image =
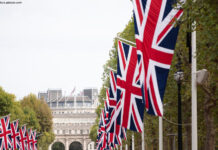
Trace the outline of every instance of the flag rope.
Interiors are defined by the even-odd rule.
[[[169,120],[164,117],[161,117],[169,123],[176,125],[187,126],[191,125],[191,123],[179,124]]]

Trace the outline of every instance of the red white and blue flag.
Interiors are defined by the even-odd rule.
[[[9,115],[1,118],[0,119],[0,149],[3,150],[11,149],[12,147],[11,131],[10,124],[10,117]]]
[[[36,134],[37,134],[36,130],[32,132],[31,137],[32,141],[31,146],[32,150],[37,150],[37,139]]]
[[[113,104],[111,107],[112,108],[109,114],[110,121],[109,122],[107,125],[108,139],[110,145],[114,147],[116,147],[116,145],[121,145],[122,143],[122,139],[123,137],[126,141],[126,129],[120,126],[117,122],[117,118],[121,111],[121,101],[119,100],[117,100],[117,82],[116,84],[117,78],[117,74],[111,71],[110,72],[110,76],[109,74],[110,80],[109,96],[110,100],[116,100],[116,103],[115,108]]]
[[[144,112],[145,104],[142,97],[142,83],[141,81],[143,73],[143,59],[141,55],[140,51],[138,51],[138,55],[136,48],[124,43],[120,41],[118,41],[118,53],[117,74],[117,99],[120,99],[122,107],[122,111],[121,112],[118,116],[118,124],[122,125],[124,128],[139,132],[142,132],[143,124],[143,116]]]
[[[133,0],[134,14],[135,32],[136,44],[137,50],[141,50],[143,55],[144,69],[144,79],[143,96],[145,100],[146,109],[148,113],[159,116],[163,116],[163,98],[165,90],[168,74],[173,56],[175,46],[177,38],[178,31],[179,27],[174,27],[175,21],[179,19],[183,15],[183,10],[181,10],[178,4],[176,9],[172,7],[174,0]]]
[[[26,150],[28,148],[27,145],[27,140],[26,129],[26,125],[24,125],[19,129],[20,137],[20,149],[22,150]]]
[[[114,142],[115,132],[108,132],[109,129],[107,129],[111,123],[112,116],[112,112],[114,112],[115,111],[117,102],[116,97],[116,73],[115,73],[112,71],[111,70],[109,74],[110,82],[110,86],[108,91],[107,89],[107,93],[106,93],[110,103],[110,108],[108,112],[109,112],[109,117],[106,130],[107,130],[108,134],[107,136],[108,140],[109,146],[114,147],[115,147],[115,144],[113,144],[118,142]]]
[[[117,101],[116,103],[116,92],[114,92],[112,88],[114,88],[112,84],[112,87],[111,84],[109,89],[106,89],[106,100],[105,107],[107,110],[107,120],[106,127],[109,122],[110,122],[111,116],[112,111],[115,109]],[[114,76],[115,75],[111,70],[110,75],[110,81],[112,77],[114,79],[112,80],[116,80]]]
[[[106,128],[106,120],[105,116],[106,118],[105,110],[103,109],[100,116],[99,129],[98,131],[97,144],[96,148],[99,150],[102,150],[106,148],[107,144],[106,137],[107,139]]]
[[[32,137],[32,130],[30,127],[29,131],[26,131],[26,138],[27,146],[27,150],[32,150],[32,140],[33,142]]]
[[[121,119],[117,117],[121,112],[122,108],[121,105],[121,101],[118,101],[116,107],[112,112],[111,114],[111,118],[109,124],[107,126],[107,131],[109,134],[109,144],[110,142],[113,146],[118,145],[122,145],[122,139],[123,137],[126,141],[126,129],[120,125],[118,123],[118,119]]]
[[[19,126],[19,120],[16,120],[14,121],[10,124],[11,128],[11,134],[12,144],[13,142],[12,150],[20,149],[20,138],[19,129],[18,124]]]

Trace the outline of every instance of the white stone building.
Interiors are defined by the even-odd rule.
[[[41,92],[37,95],[40,99],[44,98],[47,103],[50,107],[52,111],[53,119],[53,130],[55,135],[55,139],[53,143],[49,146],[49,150],[55,149],[54,148],[55,143],[62,143],[65,150],[94,150],[95,143],[89,138],[89,134],[91,126],[95,123],[96,115],[95,110],[98,104],[97,95],[97,89],[85,89],[81,95],[77,96],[62,96],[62,90],[49,90],[46,92]]]

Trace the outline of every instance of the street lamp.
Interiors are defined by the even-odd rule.
[[[178,90],[178,150],[182,150],[182,118],[181,103],[182,105],[181,98],[181,84],[184,77],[184,74],[182,70],[181,69],[181,63],[182,65],[181,60],[179,55],[178,57],[178,62],[176,66],[176,68],[179,70],[174,74],[174,78],[177,82]]]

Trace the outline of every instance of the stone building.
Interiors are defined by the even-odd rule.
[[[55,139],[53,143],[49,146],[49,150],[55,149],[55,144],[59,143],[59,144],[63,145],[65,150],[94,150],[95,143],[91,141],[89,137],[90,127],[94,124],[96,117],[95,110],[98,105],[97,97],[98,93],[97,89],[84,89],[81,95],[73,96],[74,95],[66,96],[62,96],[62,90],[53,89],[55,90],[50,89],[46,92],[41,92],[37,95],[40,99],[44,99],[52,110],[53,120],[53,130],[55,135]]]

